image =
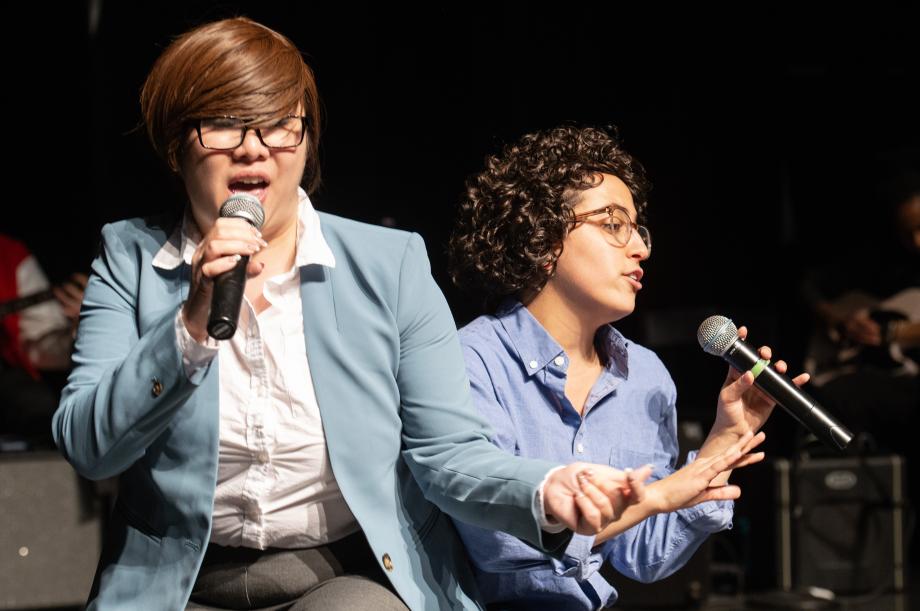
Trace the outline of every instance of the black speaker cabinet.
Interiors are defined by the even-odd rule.
[[[28,609],[84,605],[89,592],[100,551],[101,521],[87,482],[80,480],[70,465],[53,451],[15,454],[0,454],[0,594],[0,609]]]
[[[775,461],[778,505],[777,520],[777,538],[778,582],[783,589],[819,586],[843,595],[903,590],[905,577],[904,489],[905,467],[903,457],[892,455],[863,458],[825,458],[804,460],[796,465],[784,460]]]

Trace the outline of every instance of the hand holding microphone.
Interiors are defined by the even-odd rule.
[[[264,220],[264,213],[258,198],[247,194],[235,194],[221,206],[221,215],[201,241],[192,257],[191,281],[188,297],[183,307],[182,316],[189,334],[199,342],[203,342],[209,334],[216,339],[227,339],[234,334],[247,278],[257,275],[263,270],[264,264],[249,261],[251,256],[268,244],[261,238],[259,230]]]
[[[730,419],[734,419],[756,430],[767,418],[774,402],[783,408],[826,444],[838,450],[845,449],[852,438],[850,431],[828,413],[812,398],[797,386],[807,381],[806,373],[790,381],[785,375],[785,365],[779,362],[773,367],[769,362],[771,355],[769,349],[762,349],[760,355],[744,342],[746,329],[737,329],[731,320],[723,316],[710,316],[699,326],[698,341],[705,352],[722,357],[736,370],[744,373],[730,374],[720,398],[720,413],[724,403]],[[763,393],[764,397],[743,396],[752,383]]]

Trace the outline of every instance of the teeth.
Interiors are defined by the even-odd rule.
[[[260,178],[253,177],[251,178],[241,178],[234,181],[239,183],[246,184],[261,184],[265,181]]]
[[[637,281],[638,281],[638,276],[635,272],[628,275],[629,277]]]

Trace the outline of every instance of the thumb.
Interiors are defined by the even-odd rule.
[[[723,388],[722,392],[722,396],[725,401],[731,402],[740,400],[743,394],[753,386],[754,382],[754,376],[750,371],[746,371],[744,374],[740,374],[735,380]]]
[[[264,270],[265,266],[265,262],[258,262],[250,260],[247,266],[247,278],[252,278],[257,276]]]
[[[728,366],[726,375],[725,379],[723,383],[723,388],[728,386],[739,378],[742,374],[738,370],[731,366]]]

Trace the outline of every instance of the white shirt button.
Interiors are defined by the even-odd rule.
[[[257,458],[260,463],[264,464],[268,462],[269,460],[269,456],[267,452],[263,451],[258,453]]]
[[[532,369],[536,369],[538,366],[538,365],[537,361],[533,360],[532,359],[529,363],[530,368]]]
[[[563,356],[558,356],[554,359],[554,363],[558,366],[562,366],[565,364],[565,360]]]
[[[576,449],[577,453],[581,454],[584,453],[584,448],[583,444],[579,443],[578,443],[576,447]]]

